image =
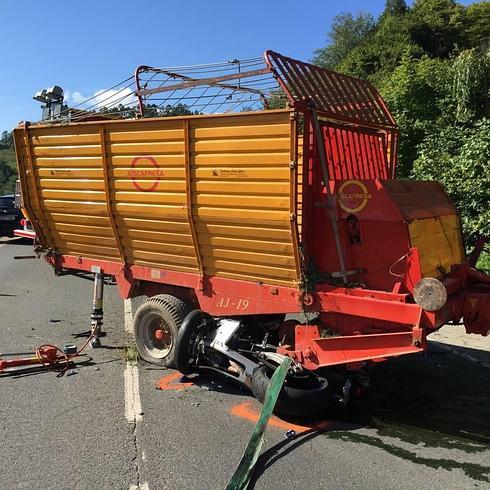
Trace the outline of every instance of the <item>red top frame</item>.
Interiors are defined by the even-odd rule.
[[[379,93],[371,84],[366,81],[359,79],[287,57],[268,49],[264,55],[266,63],[273,73],[290,100],[295,105],[307,103],[313,103],[316,109],[324,115],[336,120],[371,127],[376,127],[382,129],[396,129],[396,123]]]

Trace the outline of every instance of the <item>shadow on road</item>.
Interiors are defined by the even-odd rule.
[[[321,431],[314,429],[304,432],[292,440],[285,439],[263,453],[259,459],[249,488],[254,488],[255,483],[266,469],[298,447],[321,435],[332,439],[362,444],[384,450],[388,453],[417,464],[433,468],[459,469],[474,480],[489,482],[490,467],[468,461],[463,463],[455,460],[421,455],[416,451],[416,447],[434,448],[437,457],[437,448],[456,449],[470,454],[488,450],[490,442],[490,391],[489,383],[490,369],[444,351],[438,351],[419,355],[405,356],[379,364],[370,371],[371,388],[363,397],[352,400],[346,408],[332,417],[329,429]],[[473,349],[466,349],[470,356]]]
[[[490,351],[486,350],[476,349],[471,347],[467,347],[458,345],[449,345],[441,342],[435,341],[431,341],[429,345],[435,350],[439,352],[444,351],[452,350],[460,356],[468,360],[486,365],[487,369],[490,365]]]
[[[304,444],[317,437],[323,433],[324,431],[316,429],[312,429],[302,433],[293,440],[285,439],[267,450],[259,456],[251,479],[247,489],[254,489],[257,482],[261,475],[277,461],[291,452],[297,449]]]
[[[473,446],[490,445],[490,387],[489,383],[490,369],[456,356],[449,352],[442,351],[402,357],[379,364],[370,371],[372,388],[362,399],[354,400],[342,415],[342,419],[376,428],[379,433],[399,438],[415,444],[419,442],[429,446],[466,448],[469,452]]]

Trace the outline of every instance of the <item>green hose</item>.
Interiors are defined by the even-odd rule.
[[[263,436],[272,413],[292,362],[292,358],[286,357],[275,371],[267,390],[261,413],[245,451],[237,468],[226,488],[228,490],[242,490],[246,489],[249,483],[263,444]]]

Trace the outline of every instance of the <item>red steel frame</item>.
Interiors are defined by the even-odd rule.
[[[311,369],[337,364],[346,364],[354,366],[361,361],[380,360],[404,354],[420,352],[426,348],[426,335],[449,321],[461,317],[465,295],[456,293],[451,295],[443,309],[436,312],[427,312],[416,304],[406,302],[408,294],[353,288],[348,289],[322,284],[306,300],[308,312],[326,312],[390,323],[392,328],[381,333],[346,335],[339,337],[321,338],[317,326],[297,326],[294,346],[282,346],[278,351],[291,356]],[[169,293],[190,300],[212,316],[231,316],[299,313],[305,311],[305,296],[297,288],[269,285],[216,277],[205,277],[203,290],[199,287],[202,278],[198,274],[169,271],[134,265],[121,266],[121,263],[64,255],[52,255],[46,259],[60,272],[64,269],[90,271],[95,266],[100,267],[104,273],[115,276],[121,297],[127,298],[143,294]]]
[[[440,318],[424,316],[423,311],[418,305],[406,303],[407,295],[361,289],[345,289],[323,285],[323,288],[310,295],[308,310],[312,312],[334,312],[376,320],[389,321],[398,324],[400,331],[371,335],[344,336],[342,342],[336,337],[322,339],[316,330],[308,327],[296,329],[296,344],[294,348],[282,348],[282,352],[289,354],[310,369],[341,363],[353,364],[370,359],[382,359],[402,354],[422,351],[425,346],[424,326],[435,328],[434,320],[444,323]],[[195,274],[158,270],[160,277],[156,278],[155,269],[134,265],[123,267],[119,263],[64,255],[51,257],[47,260],[59,270],[70,269],[90,271],[94,265],[100,267],[104,272],[115,276],[120,294],[124,298],[145,293],[145,287],[151,283],[153,294],[165,292],[193,300],[203,310],[214,316],[231,316],[255,314],[271,314],[296,313],[304,311],[304,297],[297,288],[274,286],[214,277],[206,277],[204,290],[199,289],[200,276]]]

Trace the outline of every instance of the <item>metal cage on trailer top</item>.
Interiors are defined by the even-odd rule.
[[[458,214],[439,183],[396,180],[397,126],[379,93],[367,82],[267,51],[262,59],[168,69],[139,66],[132,86],[119,87],[120,96],[108,95],[116,113],[129,119],[76,120],[20,125],[14,132],[25,208],[47,260],[57,269],[98,270],[115,277],[122,297],[150,296],[134,315],[135,337],[141,356],[149,362],[177,367],[183,372],[206,369],[218,371],[250,387],[259,400],[274,368],[285,355],[294,359],[288,383],[306,400],[313,395],[315,402],[282,411],[313,414],[322,409],[328,384],[320,374],[325,367],[341,365],[356,371],[373,362],[426,349],[426,335],[448,322],[463,318],[468,332],[486,334],[490,327],[490,278],[473,268],[477,259],[466,261]],[[294,320],[286,314],[306,314],[307,321]]]

